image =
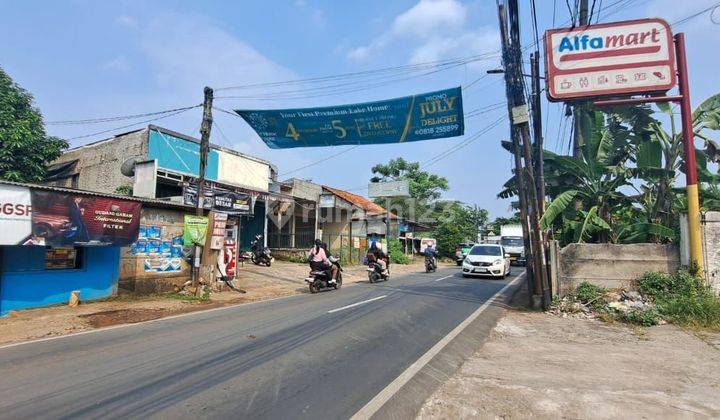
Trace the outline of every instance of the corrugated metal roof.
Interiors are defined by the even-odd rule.
[[[21,183],[4,180],[0,180],[0,185],[11,185],[25,187],[32,189],[57,192],[91,196],[110,198],[129,201],[139,202],[153,206],[183,209],[194,209],[195,207],[185,205],[181,203],[174,202],[158,199],[145,198],[115,194],[110,194],[84,190],[28,183]]]

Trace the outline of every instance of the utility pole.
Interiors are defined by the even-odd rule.
[[[534,160],[537,180],[536,185],[538,197],[539,217],[543,216],[545,209],[545,196],[546,198],[545,186],[543,152],[542,115],[541,107],[539,63],[539,53],[537,49],[535,53],[531,54],[530,58],[531,64],[532,102],[532,116],[535,153]]]
[[[511,130],[512,150],[514,161],[514,171],[517,185],[519,204],[520,218],[523,235],[524,252],[526,261],[526,278],[528,286],[529,296],[529,305],[533,306],[533,296],[534,284],[533,255],[531,247],[530,232],[528,221],[526,191],[523,174],[519,132],[512,123],[513,117],[513,110],[514,104],[512,100],[511,75],[508,68],[511,64],[509,53],[509,40],[507,32],[507,16],[504,4],[498,3],[498,14],[502,48],[503,65],[505,69],[504,76],[505,76],[508,117],[511,122]]]
[[[205,175],[210,145],[210,135],[213,119],[212,115],[213,89],[209,87],[204,87],[203,117],[200,129],[201,136],[200,147],[200,154],[197,193],[197,201],[196,216],[203,216],[204,212],[203,203],[204,205]],[[197,294],[199,290],[200,271],[202,251],[202,247],[195,245],[194,252],[193,279],[193,285]]]
[[[584,108],[583,104],[578,104],[573,107],[573,157],[578,158],[582,158],[582,151],[585,141],[585,137],[588,133],[586,117],[583,116]],[[589,0],[579,0],[578,25],[581,26],[587,26],[589,23],[588,6]]]
[[[520,42],[519,11],[517,0],[508,0],[509,30],[509,46],[504,40],[503,51],[507,54],[505,58],[505,77],[509,92],[508,102],[512,104],[512,111],[511,122],[513,130],[519,132],[515,140],[521,140],[524,159],[524,171],[516,175],[526,186],[526,204],[530,230],[529,234],[534,265],[533,288],[533,307],[539,308],[541,301],[545,306],[549,305],[549,295],[547,273],[547,267],[542,236],[539,224],[539,207],[533,162],[527,104],[524,95],[524,86],[522,62],[522,50]],[[514,146],[518,146],[518,142],[514,140]]]

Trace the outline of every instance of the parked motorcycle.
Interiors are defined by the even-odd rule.
[[[342,285],[342,275],[343,271],[339,259],[331,255],[328,259],[329,259],[332,264],[337,267],[338,270],[335,282],[331,282],[331,277],[330,270],[316,271],[311,271],[310,276],[304,279],[307,284],[308,284],[310,292],[314,294],[320,291],[331,289],[339,289]]]
[[[369,261],[367,270],[370,283],[375,283],[381,281],[389,281],[389,269],[383,272],[381,265],[373,261]]]
[[[270,249],[267,247],[263,247],[261,240],[262,237],[258,235],[251,245],[251,261],[256,265],[265,265],[268,267],[270,267],[273,260]]]
[[[426,255],[425,260],[425,267],[426,273],[435,272],[437,269],[437,263],[436,259],[434,255]]]

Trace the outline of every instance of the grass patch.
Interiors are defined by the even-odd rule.
[[[210,292],[209,288],[206,288],[201,296],[190,295],[186,295],[179,293],[172,293],[164,294],[163,296],[168,298],[175,299],[183,301],[205,301],[209,300],[210,296]]]
[[[604,307],[607,303],[605,296],[605,291],[601,288],[588,282],[582,282],[577,287],[573,295],[576,300],[584,304],[591,306],[596,309]]]
[[[654,272],[648,273],[636,280],[636,286],[641,293],[649,298],[655,303],[658,313],[669,322],[688,327],[720,330],[720,298],[698,277],[690,270],[680,270],[676,274],[670,275]]]

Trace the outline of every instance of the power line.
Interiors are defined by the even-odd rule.
[[[155,121],[167,118],[186,112],[191,109],[198,107],[196,106],[177,111],[173,113],[166,114],[159,117],[138,122],[117,127],[110,129],[100,131],[85,135],[78,136],[69,138],[66,140],[73,140],[86,138],[119,130],[149,123]]]
[[[720,2],[717,2],[711,6],[701,10],[688,16],[687,17],[680,20],[676,21],[670,25],[675,26],[683,24],[692,19],[693,19],[710,11],[714,11],[711,13],[711,21],[712,19],[712,14],[715,10],[716,9],[720,7]]]
[[[214,91],[241,89],[263,88],[299,84],[313,83],[324,81],[353,78],[369,76],[380,73],[403,71],[414,71],[423,70],[427,68],[443,65],[460,63],[464,64],[483,59],[492,58],[491,55],[499,54],[499,51],[494,51],[477,55],[450,59],[431,61],[407,65],[386,67],[363,71],[332,75],[272,82],[232,86],[218,88]]]
[[[44,124],[49,125],[79,125],[103,123],[124,120],[134,119],[151,116],[159,115],[176,112],[177,111],[183,111],[202,106],[201,104],[196,105],[159,111],[139,114],[120,116],[106,117],[89,119],[75,120],[49,121]]]
[[[319,164],[355,149],[359,147],[359,145],[355,145],[336,153],[328,156],[324,158],[308,164],[302,166],[292,170],[279,174],[279,176],[285,176]]]
[[[478,132],[475,133],[457,145],[444,152],[441,153],[421,163],[421,167],[426,167],[431,166],[442,160],[480,138],[484,134],[499,125],[506,117],[502,116]]]

